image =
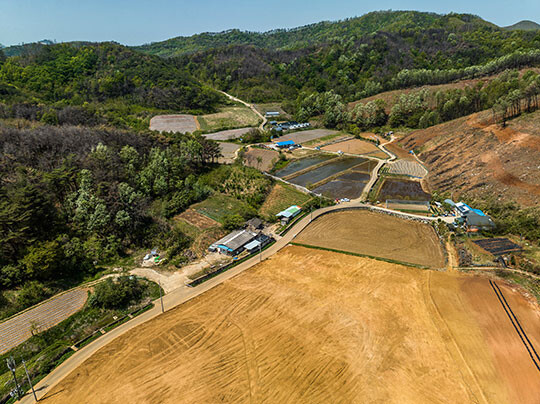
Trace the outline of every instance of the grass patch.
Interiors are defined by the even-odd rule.
[[[257,126],[260,122],[260,118],[249,108],[241,106],[224,107],[220,112],[196,117],[199,123],[202,131],[206,132],[210,132],[244,127]]]
[[[221,223],[223,223],[224,218],[229,215],[233,215],[237,214],[243,216],[247,211],[251,209],[248,204],[233,197],[221,194],[215,194],[204,201],[191,206],[194,210]]]
[[[336,138],[345,136],[347,134],[341,133],[338,133],[329,135],[320,138],[314,139],[310,141],[306,142],[305,142],[301,145],[309,147],[315,145],[322,144],[330,141],[336,139]]]
[[[306,194],[287,184],[277,182],[273,187],[260,209],[260,213],[270,221],[274,220],[276,214],[292,205],[299,205],[301,206],[311,199],[311,196]]]

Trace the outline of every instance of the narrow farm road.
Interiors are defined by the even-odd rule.
[[[371,190],[375,184],[379,176],[379,173],[382,167],[388,162],[396,160],[397,156],[389,151],[384,147],[386,144],[390,143],[394,140],[394,136],[392,135],[390,141],[378,145],[377,147],[385,153],[391,157],[387,160],[380,160],[374,170],[372,170],[370,179],[365,186],[361,196],[357,201],[366,201]]]
[[[254,113],[262,119],[262,123],[259,126],[259,130],[263,130],[265,125],[267,122],[267,120],[253,105],[246,102],[223,91],[219,90],[219,91],[227,97],[232,100],[240,103],[251,109]]]

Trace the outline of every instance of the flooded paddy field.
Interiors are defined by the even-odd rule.
[[[280,170],[275,175],[282,178],[290,175],[305,169],[309,167],[314,166],[321,163],[336,157],[335,155],[327,154],[319,154],[314,156],[300,159],[290,163],[284,168]]]
[[[360,164],[366,160],[362,158],[350,157],[346,157],[327,164],[290,179],[290,182],[302,186],[306,187],[309,185],[315,184],[326,179],[327,178]]]
[[[338,177],[337,178],[322,185],[312,191],[316,193],[332,199],[339,199],[343,198],[356,199],[360,197],[363,191],[365,186],[369,180],[370,176],[369,174],[354,172],[350,172]]]
[[[423,190],[420,182],[398,179],[388,179],[387,177],[382,185],[378,194],[378,200],[395,199],[427,201],[431,200],[431,195]]]

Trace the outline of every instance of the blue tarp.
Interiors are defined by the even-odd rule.
[[[290,146],[295,144],[295,142],[291,140],[287,141],[285,141],[277,142],[277,146],[281,147],[282,146]]]

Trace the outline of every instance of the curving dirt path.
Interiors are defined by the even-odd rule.
[[[219,91],[227,97],[232,100],[240,103],[251,109],[254,113],[262,119],[262,123],[258,126],[260,130],[264,130],[264,127],[267,122],[267,120],[253,105],[246,102],[223,91],[219,90]]]

